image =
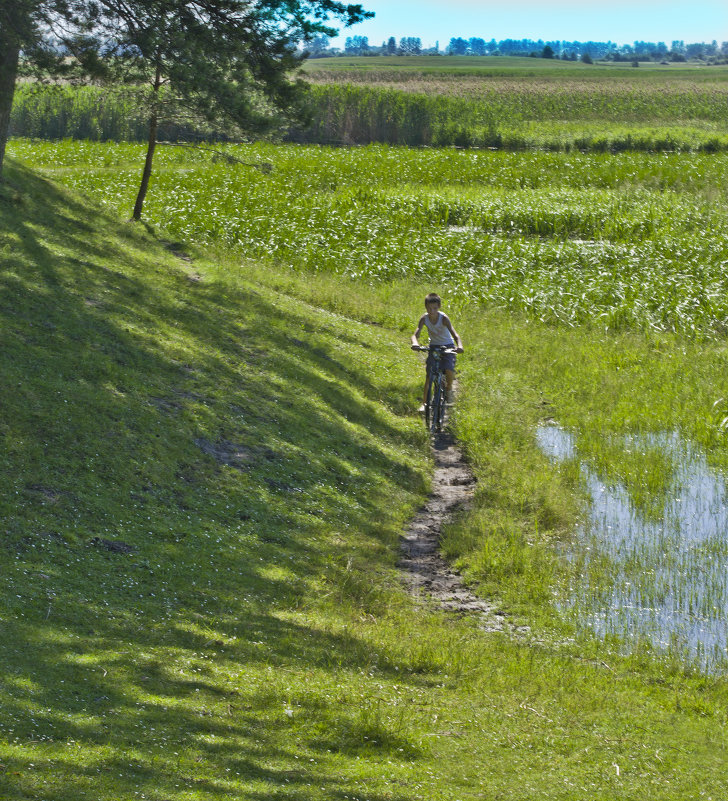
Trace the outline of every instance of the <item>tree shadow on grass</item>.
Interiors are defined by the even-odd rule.
[[[16,301],[6,312],[16,335],[11,360],[26,394],[40,399],[36,417],[51,423],[49,453],[52,459],[57,446],[71,444],[79,455],[106,445],[100,470],[134,483],[129,476],[119,476],[118,443],[127,448],[131,463],[138,454],[165,465],[170,448],[185,449],[195,462],[211,464],[190,442],[242,438],[264,448],[271,429],[307,460],[330,450],[336,456],[336,445],[363,442],[348,458],[361,462],[373,457],[404,484],[421,484],[417,474],[375,444],[377,439],[402,440],[402,436],[370,398],[383,394],[376,386],[328,353],[335,348],[336,333],[329,335],[324,345],[307,343],[289,334],[306,324],[309,314],[284,311],[252,292],[236,292],[223,285],[197,286],[167,264],[151,281],[137,269],[136,274],[111,273],[104,262],[94,263],[94,247],[88,247],[90,260],[80,265],[56,253],[78,248],[87,231],[84,221],[63,223],[60,235],[52,223],[57,206],[69,206],[77,216],[83,212],[50,185],[35,186],[36,178],[26,178],[35,190],[32,222],[20,214],[21,239],[34,243],[24,249],[25,262],[10,265],[2,277],[6,294]],[[175,352],[164,335],[195,345]],[[112,241],[101,255],[106,261],[116,258]],[[99,414],[97,424],[83,429],[79,422],[90,423],[90,412]],[[239,319],[258,323],[252,332],[241,326]],[[0,225],[12,222],[0,215]],[[265,355],[274,352],[275,365]]]
[[[84,796],[84,788],[110,771],[114,777],[114,791],[122,796],[137,791],[174,793],[174,788],[192,788],[218,797],[234,797],[231,783],[210,777],[235,776],[246,783],[262,781],[299,787],[300,798],[319,798],[309,787],[336,789],[338,782],[325,768],[305,764],[303,741],[325,760],[328,752],[359,758],[393,754],[408,761],[420,755],[417,745],[380,718],[363,719],[355,707],[348,711],[318,695],[316,688],[297,688],[294,720],[285,713],[292,697],[286,685],[298,673],[306,675],[335,663],[338,670],[373,669],[371,651],[364,642],[347,634],[334,634],[258,613],[233,626],[238,639],[220,646],[173,624],[162,638],[158,625],[124,628],[117,619],[113,635],[101,631],[91,637],[69,619],[61,627],[29,622],[6,631],[29,661],[12,660],[2,699],[5,725],[21,727],[21,721],[33,721],[13,750],[2,750],[7,773],[33,771],[40,777],[59,757],[71,760],[76,746],[91,755],[73,768],[65,789],[45,797],[57,800]],[[378,671],[402,682],[402,673],[392,664]],[[194,769],[197,762],[205,764],[201,779]],[[25,744],[33,746],[33,754],[21,755]],[[276,797],[260,790],[259,798]],[[48,751],[48,766],[44,766],[44,751]]]
[[[2,463],[6,622],[2,656],[7,678],[2,695],[5,736],[22,744],[2,754],[23,766],[24,781],[54,770],[51,754],[70,763],[77,743],[95,756],[72,770],[63,786],[43,796],[57,800],[83,797],[113,772],[117,797],[139,791],[175,795],[180,776],[173,753],[195,753],[218,774],[239,773],[250,780],[297,787],[289,797],[320,797],[307,786],[313,780],[334,798],[345,792],[323,770],[299,769],[281,694],[280,671],[295,676],[328,669],[402,677],[403,667],[373,653],[366,640],[283,618],[323,578],[341,573],[352,546],[328,542],[329,531],[350,528],[385,550],[391,543],[381,533],[393,492],[414,499],[423,491],[422,477],[397,450],[416,443],[381,406],[382,384],[351,367],[337,352],[338,330],[331,323],[315,324],[310,311],[285,308],[253,290],[195,281],[155,243],[102,213],[90,220],[88,206],[20,167],[10,168],[11,187],[0,191],[0,310],[3,428],[7,451]],[[356,750],[356,720],[330,713],[344,751]],[[230,797],[231,784],[208,773],[198,791],[208,797]],[[90,543],[122,539],[130,551],[114,554]],[[389,744],[399,736],[381,723],[378,739]],[[254,790],[250,798],[274,798],[279,790]],[[362,331],[361,352],[377,347]],[[40,790],[9,789],[9,799]],[[313,748],[323,749],[322,741],[306,734]]]

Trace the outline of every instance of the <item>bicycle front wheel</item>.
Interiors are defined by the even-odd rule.
[[[432,382],[431,393],[430,413],[429,426],[430,431],[434,434],[440,431],[441,427],[441,419],[444,409],[444,401],[441,381],[438,376],[438,380]]]
[[[431,424],[433,408],[434,382],[431,378],[427,387],[425,406],[425,424],[427,429],[429,430]]]
[[[440,387],[438,410],[438,421],[437,430],[441,432],[444,426],[446,407],[446,395],[444,387]]]

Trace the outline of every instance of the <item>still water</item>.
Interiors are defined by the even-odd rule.
[[[704,457],[673,434],[624,437],[624,449],[661,448],[676,466],[670,487],[648,519],[638,510],[623,485],[605,481],[580,458],[573,435],[555,425],[541,425],[537,431],[538,444],[552,461],[577,460],[591,498],[588,515],[564,550],[577,575],[563,608],[573,613],[579,622],[601,636],[616,634],[628,644],[646,639],[659,648],[673,651],[709,670],[723,670],[727,667],[728,625],[728,496],[725,478],[710,468]]]

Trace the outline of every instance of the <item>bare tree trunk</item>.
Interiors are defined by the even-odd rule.
[[[148,190],[149,182],[152,170],[152,165],[156,142],[157,129],[158,125],[157,112],[155,107],[150,119],[148,144],[143,172],[140,187],[136,199],[132,216],[132,220],[140,221],[144,202]]]
[[[4,32],[0,30],[0,180],[2,176],[2,169],[7,141],[9,132],[10,118],[19,61],[19,45],[15,37],[10,37]]]
[[[140,187],[137,196],[132,216],[132,220],[140,221],[144,202],[148,189],[152,168],[153,158],[157,142],[158,118],[158,101],[159,89],[161,85],[161,72],[158,65],[153,88],[152,109],[150,117],[149,128],[148,144],[145,162]]]

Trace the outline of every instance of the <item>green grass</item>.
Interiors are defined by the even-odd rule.
[[[447,529],[442,548],[485,597],[497,596],[515,618],[552,632],[564,627],[564,617],[555,614],[554,602],[566,609],[579,592],[581,600],[572,610],[580,628],[586,615],[617,581],[617,564],[607,558],[591,560],[589,597],[585,597],[581,562],[558,558],[574,537],[574,528],[589,516],[589,497],[581,464],[607,486],[621,488],[636,517],[657,526],[670,499],[679,493],[677,455],[686,448],[705,455],[720,484],[728,468],[728,444],[714,405],[725,384],[726,343],[690,340],[676,334],[610,333],[587,326],[572,328],[548,326],[493,309],[476,309],[451,297],[446,305],[467,345],[460,366],[461,393],[456,410],[455,428],[479,480],[474,510]],[[357,315],[357,295],[371,293],[406,331],[405,300],[431,285],[383,284],[368,290],[360,284],[351,286],[320,276],[308,277],[305,289],[288,288],[348,314]],[[671,577],[682,599],[675,609],[692,605],[685,596],[695,581],[699,593],[708,593],[720,619],[726,600],[724,583],[695,577],[704,552],[699,548],[683,557],[683,567]],[[547,421],[557,422],[574,436],[580,458],[554,465],[536,445],[535,428]],[[628,566],[646,589],[660,598],[659,587],[653,587],[654,564]],[[607,648],[640,650],[639,638],[648,634],[636,627]],[[702,661],[713,671],[724,673],[727,653],[719,647]],[[696,655],[678,643],[668,648],[664,658],[690,662]],[[676,438],[676,448],[661,448],[656,442],[668,435]],[[684,542],[701,536],[689,528],[677,534]],[[653,446],[629,443],[656,436]],[[723,559],[725,542],[715,545],[717,558]],[[684,491],[701,493],[706,488],[699,486]],[[721,516],[719,507],[705,513]],[[669,636],[657,628],[659,640]],[[696,526],[706,522],[697,514]],[[377,304],[368,300],[367,312]]]
[[[438,283],[449,297],[521,313],[535,321],[571,326],[589,323],[608,330],[676,331],[701,337],[723,336],[728,318],[728,289],[724,265],[728,259],[725,215],[726,156],[702,154],[620,154],[498,153],[377,147],[341,149],[257,144],[222,150],[249,164],[270,164],[270,173],[215,158],[209,152],[169,147],[158,152],[153,186],[146,205],[147,219],[179,238],[299,269],[331,272],[366,281],[391,281],[409,277]],[[43,143],[13,140],[10,151],[128,215],[140,175],[142,148],[131,144]]]
[[[147,234],[48,180],[12,165],[0,197],[2,243],[3,493],[5,565],[2,576],[2,796],[9,799],[397,799],[645,797],[673,799],[725,794],[725,680],[703,676],[642,649],[627,660],[599,642],[568,643],[534,623],[533,637],[520,640],[479,630],[476,623],[413,607],[396,580],[397,533],[427,488],[427,457],[421,423],[412,415],[421,376],[404,344],[424,284],[366,285],[194,253],[194,264],[180,260]],[[539,461],[524,427],[543,413],[536,378],[527,379],[518,337],[534,346],[545,329],[507,318],[476,346],[480,315],[460,316],[472,349],[458,425],[482,478],[490,451],[503,455],[509,441]],[[474,431],[488,423],[467,410],[491,383],[496,374],[502,402],[481,411],[499,417],[500,449]],[[557,471],[551,470],[550,528],[567,525],[574,510]],[[567,396],[549,398],[568,423],[583,405]],[[125,542],[134,552],[115,553],[93,544],[94,537]],[[479,348],[488,349],[488,373],[479,370]],[[500,489],[481,480],[481,499]],[[528,464],[510,483],[527,480]]]
[[[5,685],[3,726],[11,744],[3,752],[5,797],[113,798],[143,790],[172,794],[179,761],[173,751],[183,752],[191,772],[200,753],[232,777],[220,777],[219,787],[233,793],[242,766],[260,749],[262,764],[243,772],[251,786],[266,781],[265,759],[276,759],[264,746],[270,714],[282,725],[298,691],[279,688],[299,652],[315,674],[318,663],[336,665],[351,658],[335,645],[342,637],[367,664],[378,659],[339,629],[347,624],[316,615],[312,607],[354,604],[353,618],[379,612],[392,589],[396,534],[426,486],[424,436],[414,420],[386,403],[390,381],[406,381],[401,365],[391,364],[381,332],[234,282],[219,282],[210,264],[188,268],[153,242],[43,180],[13,170],[2,197],[3,265],[3,453]],[[241,738],[232,753],[215,764],[216,738]],[[107,552],[93,538],[121,541],[135,549],[133,555]],[[83,743],[84,757],[73,767],[75,742]],[[251,671],[243,682],[234,677],[249,664]]]

